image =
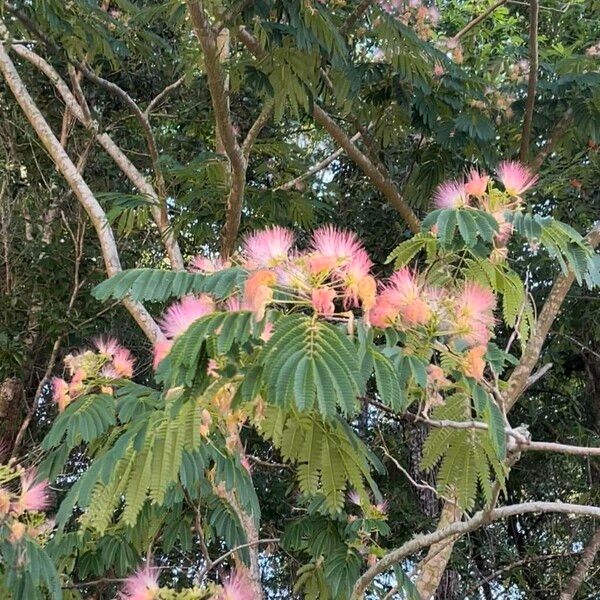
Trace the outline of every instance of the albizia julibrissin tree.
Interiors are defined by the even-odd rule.
[[[531,512],[599,517],[600,507],[572,502],[505,503],[506,481],[522,453],[536,451],[592,456],[600,450],[531,439],[525,428],[512,426],[509,412],[525,390],[548,371],[536,368],[545,339],[574,280],[592,289],[598,285],[598,225],[584,238],[568,225],[531,209],[525,200],[539,169],[576,117],[593,129],[593,105],[584,101],[594,80],[585,58],[570,82],[575,108],[560,106],[549,79],[541,99],[554,109],[565,109],[552,130],[541,136],[536,157],[530,149],[538,78],[538,2],[530,2],[529,62],[516,65],[515,78],[526,84],[518,161],[497,159],[506,140],[496,143],[494,123],[506,117],[514,98],[487,90],[488,83],[461,71],[463,36],[503,3],[496,3],[449,39],[430,44],[440,13],[421,2],[275,2],[219,4],[191,0],[167,6],[183,57],[198,57],[212,106],[214,149],[212,178],[224,204],[220,254],[200,253],[186,262],[172,221],[179,207],[167,184],[168,171],[152,123],[152,111],[186,81],[183,75],[146,102],[146,107],[90,64],[104,42],[156,39],[143,26],[165,7],[145,11],[128,2],[104,2],[90,10],[86,3],[2,3],[5,19],[0,25],[0,73],[47,151],[95,227],[109,279],[94,290],[98,300],[121,300],[154,346],[154,385],[133,382],[137,358],[114,338],[102,337],[66,357],[66,377],[52,379],[53,397],[60,411],[42,445],[45,457],[37,472],[6,466],[1,493],[3,584],[15,598],[56,597],[95,585],[85,579],[92,572],[109,591],[130,599],[263,598],[262,574],[270,569],[264,547],[281,548],[293,562],[294,592],[310,598],[361,598],[370,593],[430,598],[438,586],[456,540],[495,521]],[[340,149],[298,177],[279,184],[275,168],[265,179],[279,190],[301,189],[303,179],[327,167],[343,151],[407,226],[407,239],[392,252],[393,274],[380,278],[358,235],[331,225],[315,229],[308,239],[278,225],[239,236],[242,216],[260,212],[248,200],[248,171],[259,136],[272,119],[281,124],[283,114],[318,125]],[[65,105],[64,131],[78,123],[144,200],[172,269],[122,269],[120,253],[104,207],[66,150],[68,135],[57,137],[20,76],[14,57],[48,79]],[[384,468],[357,425],[357,415],[374,429],[381,416],[423,424],[429,429],[421,467],[436,470],[436,493],[445,503],[438,527],[395,548],[385,542],[395,524],[387,521],[388,501],[376,486]],[[450,153],[459,150],[477,158],[420,200],[434,209],[421,222],[373,144],[405,131],[412,118],[418,121],[418,149],[432,139]],[[246,451],[251,435],[281,455],[280,469],[293,472],[293,482],[275,501],[290,504],[292,517],[279,535],[263,535],[252,457]],[[87,81],[124,105],[137,125],[144,152],[136,165],[113,130],[99,121],[103,103],[83,89]],[[551,289],[542,307],[535,307],[511,260],[509,241],[523,262],[545,252],[558,264]],[[245,83],[256,113],[242,136],[230,100]],[[47,480],[68,487],[51,528],[45,517]],[[598,548],[594,540],[562,596],[572,598]],[[172,301],[162,316],[150,314],[147,303]],[[197,558],[190,564],[176,554],[184,547]],[[73,482],[62,474],[75,464]],[[100,41],[89,32],[101,29]]]

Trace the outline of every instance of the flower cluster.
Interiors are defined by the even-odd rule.
[[[104,393],[112,393],[111,381],[122,379],[129,379],[133,376],[135,361],[130,351],[121,345],[113,338],[99,337],[93,341],[93,349],[69,355],[63,361],[70,377],[70,381],[55,376],[52,380],[53,399],[62,413],[69,404],[78,397],[88,393],[94,388],[99,386]]]
[[[159,584],[159,571],[156,567],[147,566],[140,569],[127,578],[118,597],[122,600],[161,600],[161,597],[172,599],[180,598],[188,600],[192,598],[216,600],[253,600],[252,589],[247,576],[243,570],[233,571],[220,587],[212,582],[204,589],[196,587],[184,590],[179,594],[165,588],[161,588]],[[163,590],[169,594],[161,595]]]
[[[536,183],[537,177],[526,167],[517,161],[503,161],[498,167],[496,173],[497,178],[502,184],[504,188],[504,193],[494,187],[490,176],[472,168],[465,179],[448,181],[441,184],[434,193],[434,205],[438,208],[472,208],[488,212],[494,217],[498,224],[499,230],[495,237],[494,244],[497,249],[505,248],[512,232],[512,226],[506,219],[506,214],[520,209],[523,203],[523,194]]]
[[[434,29],[437,25],[440,18],[440,13],[434,5],[428,6],[421,0],[386,0],[379,0],[379,5],[384,11],[400,20],[404,25],[411,26],[422,40],[428,40],[432,38]]]
[[[48,508],[51,503],[47,481],[40,481],[35,468],[24,469],[19,466],[14,466],[8,465],[0,465],[0,517],[0,521],[7,525],[9,532],[9,541],[13,544],[18,544],[26,535],[30,538],[38,538],[52,529],[52,522],[47,520],[45,515],[38,514]]]

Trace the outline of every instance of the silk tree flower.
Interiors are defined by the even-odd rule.
[[[307,261],[308,263],[308,268],[311,275],[316,276],[327,274],[335,269],[337,265],[337,258],[334,256],[325,256],[321,254],[315,254],[308,257]]]
[[[492,213],[492,215],[498,223],[499,231],[494,236],[494,240],[497,246],[501,247],[506,245],[513,231],[513,227],[512,223],[507,222],[505,216],[505,211],[503,210]]]
[[[361,247],[352,257],[344,268],[340,269],[339,278],[345,289],[344,294],[344,305],[346,309],[352,306],[358,306],[360,295],[361,282],[363,282],[363,292],[367,297],[372,290],[371,283],[363,280],[368,277],[373,264],[367,252]]]
[[[482,174],[476,169],[472,168],[469,172],[464,184],[465,190],[468,195],[479,197],[483,196],[486,192],[490,177]]]
[[[260,231],[247,236],[243,243],[243,248],[242,253],[245,258],[245,266],[250,269],[265,268],[271,268],[285,262],[288,258],[291,249],[294,243],[294,235],[291,230],[277,226]]]
[[[426,369],[427,373],[427,384],[435,388],[441,388],[449,386],[451,383],[446,377],[442,368],[437,365],[433,364],[429,364]]]
[[[116,351],[110,364],[106,366],[107,370],[115,379],[119,379],[123,378],[130,379],[133,377],[133,369],[135,361],[130,351],[122,346],[120,346]],[[104,375],[104,368],[103,370],[102,369]]]
[[[53,400],[58,406],[59,412],[63,412],[68,405],[71,401],[69,393],[69,385],[64,379],[57,377],[53,377],[52,380]]]
[[[485,364],[484,356],[486,352],[486,346],[482,345],[478,345],[469,350],[466,355],[465,374],[479,381],[483,379]]]
[[[461,293],[456,299],[456,304],[454,308],[454,321],[460,338],[466,342],[469,346],[486,345],[491,337],[491,330],[494,324],[493,311],[496,303],[496,299],[492,291],[476,283],[467,283]]]
[[[190,271],[208,274],[214,273],[230,267],[232,263],[228,260],[224,261],[221,257],[211,258],[199,255],[192,259],[189,269]]]
[[[336,292],[334,289],[326,287],[323,287],[312,290],[311,301],[313,307],[316,312],[324,316],[332,316],[335,310],[334,300],[336,296]]]
[[[168,355],[173,345],[173,340],[162,339],[155,342],[153,350],[153,368],[155,372],[158,366],[163,359]]]
[[[170,339],[174,339],[184,333],[192,323],[204,316],[213,312],[215,307],[214,302],[208,294],[203,294],[199,297],[191,296],[187,296],[176,302],[169,307],[164,314],[159,324],[166,337]]]
[[[361,506],[362,503],[360,495],[356,490],[353,490],[348,493],[348,501],[353,504],[357,506]]]
[[[217,599],[220,600],[254,600],[254,596],[251,584],[244,572],[238,570],[229,575],[229,579],[223,584],[223,588]]]
[[[441,183],[436,189],[433,196],[433,202],[436,207],[440,209],[453,208],[459,208],[467,205],[467,192],[464,184],[454,180]]]
[[[324,257],[335,258],[339,267],[346,266],[352,259],[364,260],[361,253],[365,252],[362,244],[354,233],[340,230],[330,224],[314,231],[311,240],[311,247],[314,252]]]
[[[20,497],[12,509],[18,514],[28,511],[42,511],[50,505],[50,498],[48,492],[48,483],[46,480],[36,483],[37,472],[33,467],[21,474],[21,490]]]
[[[160,589],[158,583],[158,570],[147,567],[137,571],[126,579],[124,584],[123,589],[120,593],[121,600],[155,600],[158,596]]]
[[[510,196],[519,197],[536,183],[538,176],[533,174],[526,166],[516,161],[502,161],[498,167],[497,172],[498,177],[504,186],[505,190]]]
[[[102,354],[108,358],[111,359],[120,346],[116,338],[108,336],[100,336],[92,340],[92,343],[97,350]]]
[[[255,314],[255,318],[258,323],[264,318],[266,307],[273,299],[273,287],[277,282],[277,276],[273,271],[262,269],[251,274],[245,282],[244,295],[244,301],[247,305]]]
[[[407,267],[398,271],[391,276],[388,282],[388,288],[393,302],[398,306],[401,318],[409,325],[415,325],[426,324],[430,319],[432,315],[431,309],[427,303],[423,298],[422,289],[418,282],[415,274],[411,272]]]

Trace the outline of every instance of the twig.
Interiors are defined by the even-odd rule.
[[[258,545],[274,543],[279,543],[281,538],[266,538],[264,539],[257,540],[242,544],[230,550],[216,559],[198,575],[198,580],[200,581],[215,567],[230,556],[243,549],[253,547]]]
[[[492,5],[485,11],[482,14],[475,18],[462,28],[454,37],[454,39],[458,40],[461,38],[473,28],[476,26],[498,8],[507,2],[507,0],[499,0]]]
[[[273,189],[273,191],[281,191],[279,190],[287,191],[292,189],[301,181],[308,178],[324,169],[337,159],[344,152],[344,148],[340,147],[334,152],[322,160],[315,164],[304,173],[285,183]],[[361,137],[362,133],[358,132],[350,138],[350,141],[354,143]]]
[[[249,130],[242,144],[242,152],[247,162],[252,148],[261,131],[266,125],[270,119],[273,109],[274,104],[273,100],[268,100],[265,104],[257,118]]]
[[[167,86],[158,94],[151,100],[146,108],[143,112],[146,119],[149,119],[150,114],[159,103],[170,93],[179,87],[185,80],[185,75],[183,75],[173,83]]]
[[[519,155],[522,162],[526,162],[529,152],[532,124],[536,93],[538,64],[538,34],[539,12],[539,5],[538,0],[530,0],[529,48],[529,74],[527,100],[526,100]]]

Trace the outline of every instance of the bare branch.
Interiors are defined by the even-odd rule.
[[[262,109],[259,115],[249,130],[242,144],[242,152],[247,162],[252,148],[261,131],[266,125],[270,119],[272,114],[274,104],[272,100],[268,100]]]
[[[405,558],[414,554],[425,548],[451,537],[463,535],[495,521],[501,520],[515,515],[535,513],[560,513],[575,516],[585,516],[600,517],[600,507],[559,502],[544,502],[540,501],[517,504],[496,508],[490,511],[479,511],[466,521],[457,522],[428,534],[419,534],[399,548],[392,551],[387,554],[371,567],[357,580],[350,600],[360,600],[376,576],[382,573]]]
[[[519,155],[522,162],[526,162],[529,152],[530,141],[532,128],[532,122],[536,95],[538,63],[538,37],[539,5],[538,0],[530,0],[529,48],[529,73],[527,98],[525,107]]]
[[[65,178],[89,216],[95,228],[100,244],[107,272],[110,276],[122,270],[113,233],[104,211],[94,196],[92,192],[63,148],[30,95],[14,66],[2,43],[0,43],[0,70],[25,115],[61,173]],[[163,333],[142,304],[126,298],[123,303],[149,339],[153,341],[163,337]]]
[[[593,563],[600,548],[600,527],[595,532],[587,546],[586,546],[580,559],[570,579],[560,596],[560,600],[573,600],[578,590],[584,581],[587,573]]]
[[[180,86],[185,80],[185,75],[183,75],[173,83],[167,86],[158,94],[151,100],[146,108],[143,112],[146,119],[149,119],[150,114],[159,103],[169,94]]]
[[[480,15],[472,20],[459,31],[454,37],[454,39],[459,40],[467,33],[485,19],[491,14],[498,8],[503,5],[508,1],[506,0],[499,0],[493,4]]]
[[[324,169],[337,159],[340,155],[344,153],[344,149],[341,147],[334,152],[322,160],[318,162],[310,168],[304,173],[293,179],[273,189],[273,191],[277,191],[282,190],[287,191],[293,189],[301,181],[308,178]],[[362,135],[359,131],[349,140],[353,143],[356,142]]]
[[[235,547],[222,555],[213,561],[199,574],[198,579],[201,582],[207,573],[230,556],[244,549],[254,547],[258,545],[277,543],[280,543],[280,538],[264,538],[266,539],[261,539],[242,544]]]
[[[533,174],[537,173],[544,162],[553,151],[568,129],[573,119],[573,112],[571,108],[568,108],[555,126],[547,141],[530,165]]]

